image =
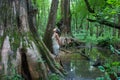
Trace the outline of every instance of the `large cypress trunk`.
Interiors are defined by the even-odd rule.
[[[21,78],[20,76],[16,76],[19,74],[20,75],[26,80],[40,80],[38,79],[44,80],[48,80],[48,67],[51,72],[61,74],[59,75],[63,76],[64,70],[60,67],[55,66],[56,62],[52,57],[50,52],[46,47],[43,42],[38,35],[38,33],[36,29],[36,25],[34,23],[35,18],[36,14],[35,10],[34,10],[32,5],[31,0],[0,0],[0,12],[1,10],[0,17],[0,45],[2,50],[1,51],[1,63],[4,65],[0,65],[1,68],[2,66],[2,70],[0,67],[1,74],[4,76],[0,76],[2,80],[6,79],[5,78],[13,80],[15,75],[17,78]],[[9,77],[4,77],[6,76],[11,76]]]

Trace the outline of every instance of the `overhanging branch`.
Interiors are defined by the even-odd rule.
[[[100,19],[95,19],[97,20],[90,19],[87,19],[88,21],[93,22],[98,22],[100,24],[106,25],[106,26],[118,29],[120,29],[120,25],[116,24],[115,22],[111,22],[103,19],[104,20]],[[95,13],[95,12],[91,7],[88,1],[89,0],[84,0],[88,10],[90,13]],[[96,16],[96,18],[98,18],[100,16]]]
[[[120,26],[113,22],[108,21],[104,20],[99,20],[87,19],[88,21],[93,22],[99,22],[97,23],[102,24],[113,28],[120,29]]]
[[[95,13],[95,12],[91,7],[88,1],[89,0],[84,0],[88,10],[90,13]]]

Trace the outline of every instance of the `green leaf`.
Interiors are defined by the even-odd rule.
[[[98,68],[99,68],[101,72],[105,72],[105,68],[102,66],[98,66]]]
[[[113,46],[111,44],[110,46],[110,51],[111,49],[112,53],[116,53],[115,52],[114,50],[115,50]]]

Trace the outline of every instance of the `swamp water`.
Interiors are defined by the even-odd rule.
[[[94,62],[94,60],[95,62],[98,57],[99,59],[100,57],[101,61],[105,61],[109,58],[111,58],[110,54],[111,54],[109,50],[106,50],[97,48],[93,48],[90,50],[85,50],[86,53],[85,54],[89,55],[89,56],[91,60],[86,60],[86,58],[79,53],[76,53],[66,54],[62,56],[61,57],[62,62],[64,67],[68,74],[65,79],[66,80],[96,80],[96,78],[104,76],[104,73],[100,71],[97,67],[92,66]]]

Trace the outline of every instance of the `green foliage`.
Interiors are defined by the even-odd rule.
[[[2,79],[7,80],[24,80],[24,78],[16,72],[16,69],[14,67],[13,65],[10,70],[10,73],[12,74],[4,76],[4,78]]]
[[[87,36],[85,39],[85,41],[89,43],[89,42],[92,43],[96,43],[97,41],[96,35],[95,34],[92,36]]]
[[[115,53],[114,47],[111,45],[110,46],[110,50],[113,52],[111,53]]]
[[[38,11],[38,14],[36,16],[37,21],[36,19],[37,22],[36,22],[39,34],[41,34],[42,38],[43,36],[45,31],[48,18],[50,8],[51,2],[50,0],[33,0],[32,2],[35,7],[37,7]]]
[[[39,63],[46,62],[40,58],[38,58],[37,62]]]
[[[112,37],[114,38],[108,38],[110,37],[106,38],[108,37],[99,39],[97,45],[103,47],[110,48],[113,52],[113,47],[110,45],[118,45],[116,44],[120,43],[119,39],[117,38]]]
[[[116,53],[116,54],[120,55],[120,51],[116,49],[111,45],[110,46],[110,51],[111,49],[112,53]]]
[[[118,0],[106,0],[106,1],[103,7],[99,10],[98,15],[100,15],[102,17],[107,19],[112,20],[113,16],[119,13],[120,13],[119,8],[120,10],[120,1]],[[106,17],[107,17],[108,18],[106,18]],[[111,18],[112,19],[110,19],[110,18]]]
[[[106,63],[102,66],[97,67],[101,70],[100,71],[105,73],[104,77],[105,78],[101,77],[100,77],[95,80],[101,80],[101,79],[102,78],[102,80],[106,80],[107,78],[107,80],[111,80],[110,76],[112,75],[113,76],[117,78],[118,78],[117,74],[119,68],[120,70],[120,62],[114,61],[116,62],[110,62]]]
[[[111,43],[111,39],[107,38],[106,39],[98,40],[98,44],[97,45],[101,47],[104,47],[109,48],[109,46]]]
[[[82,17],[87,15],[88,13],[87,9],[86,11],[86,6],[83,0],[78,0],[74,1],[74,3],[72,5],[71,9],[73,16],[77,16]],[[78,12],[79,12],[79,13],[78,14]],[[82,15],[81,16],[81,14],[82,14]]]
[[[111,65],[114,66],[120,66],[120,62],[116,61],[114,62],[112,62]]]
[[[53,73],[49,75],[49,80],[61,80],[59,75]]]
[[[96,80],[105,80],[104,77],[97,77]]]
[[[105,72],[105,68],[102,66],[98,66],[98,67],[101,72]]]
[[[60,66],[60,64],[56,62],[55,66],[59,68]]]
[[[82,30],[78,32],[76,31],[77,32],[73,32],[73,36],[78,39],[80,40],[84,40],[87,34],[85,30]]]
[[[12,34],[11,32],[9,38],[10,42],[11,48],[15,53],[20,44],[20,36],[19,32],[15,31],[12,32]]]
[[[120,7],[120,1],[118,0],[107,0],[107,2],[109,5],[113,5],[110,7]]]

